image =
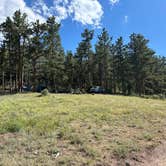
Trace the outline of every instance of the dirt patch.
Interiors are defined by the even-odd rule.
[[[130,159],[123,161],[125,160],[120,161],[117,165],[118,166],[166,166],[166,142],[165,142],[163,143],[162,143],[157,147],[154,149],[153,150],[149,149],[139,154],[133,154],[128,158]]]

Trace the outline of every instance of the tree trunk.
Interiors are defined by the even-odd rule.
[[[2,75],[2,88],[4,94],[5,92],[5,74],[3,70]]]
[[[12,93],[12,74],[10,74],[10,93]]]

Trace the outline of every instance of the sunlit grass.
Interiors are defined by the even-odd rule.
[[[130,152],[136,152],[149,147],[156,146],[161,141],[166,138],[166,132],[165,128],[166,122],[166,101],[162,100],[143,99],[136,97],[131,97],[104,95],[82,95],[50,94],[47,96],[40,97],[39,94],[20,94],[9,96],[1,96],[0,99],[0,148],[0,164],[5,165],[18,165],[19,162],[23,165],[28,162],[30,166],[37,162],[40,165],[51,165],[56,163],[58,165],[78,165],[85,164],[94,165],[97,163],[106,164],[111,162],[111,158],[115,156],[118,158],[125,158]],[[61,154],[57,158],[55,153]]]

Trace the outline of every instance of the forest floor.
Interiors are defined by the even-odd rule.
[[[20,165],[27,166],[33,165],[42,166],[64,165],[65,166],[151,166],[166,166],[166,100],[145,99],[137,97],[131,97],[104,95],[79,95],[53,94],[43,97],[36,93],[31,94],[22,94],[3,96],[0,97],[0,165],[5,166],[16,166]]]

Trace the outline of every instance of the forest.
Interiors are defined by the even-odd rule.
[[[40,23],[38,19],[34,22],[28,22],[27,15],[19,10],[14,13],[12,18],[7,17],[5,22],[0,25],[0,33],[2,33],[2,40],[0,44],[0,82],[1,94],[8,90],[11,93],[23,91],[24,87],[28,87],[32,91],[37,91],[38,87],[46,87],[51,92],[70,92],[73,90],[78,89],[82,92],[88,92],[91,87],[96,86],[100,86],[106,89],[106,92],[112,94],[135,95],[148,95],[159,94],[166,95],[166,57],[157,55],[153,49],[149,48],[149,40],[145,38],[142,34],[131,34],[129,43],[125,44],[123,38],[119,37],[114,43],[112,37],[104,27],[102,30],[94,46],[91,44],[94,36],[94,30],[85,29],[81,35],[82,39],[78,45],[75,52],[69,51],[64,51],[61,41],[60,33],[59,33],[61,26],[56,20],[54,16],[48,18],[45,23]]]

